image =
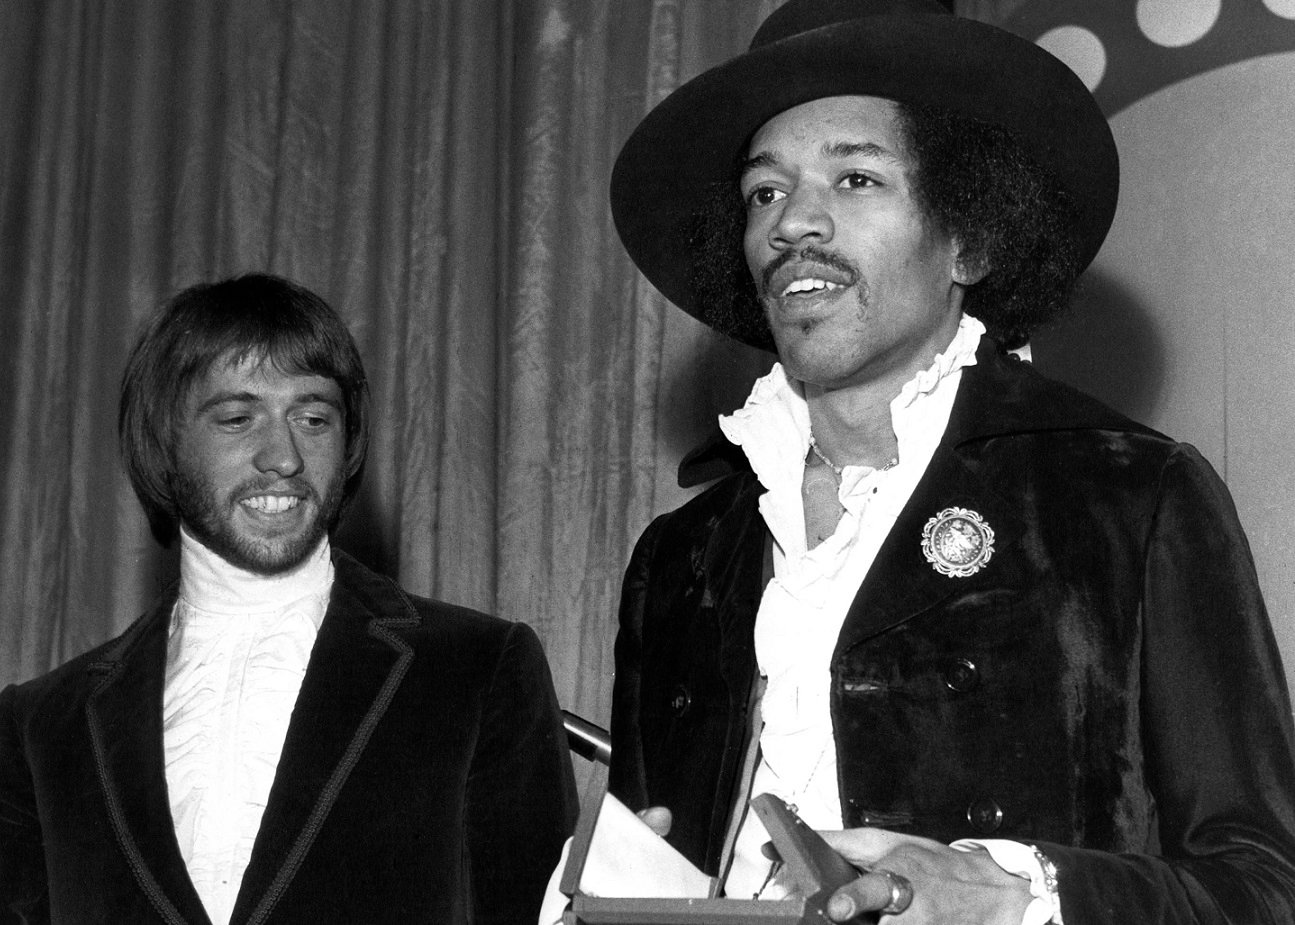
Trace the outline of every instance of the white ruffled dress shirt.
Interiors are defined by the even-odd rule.
[[[719,421],[726,438],[742,448],[765,490],[758,507],[773,537],[773,576],[761,600],[755,624],[755,651],[762,679],[760,751],[750,794],[773,793],[789,803],[811,827],[824,830],[842,828],[835,747],[829,705],[831,655],[849,607],[874,558],[925,471],[946,428],[964,367],[976,364],[975,353],[985,329],[979,320],[964,315],[949,347],[930,366],[907,383],[889,406],[898,447],[897,464],[885,469],[845,465],[837,497],[844,511],[832,535],[811,550],[807,548],[802,491],[805,460],[809,450],[810,420],[802,384],[789,378],[779,363],[756,383],[744,407]],[[769,837],[754,813],[748,813],[739,828],[725,885],[727,896],[739,898],[761,894],[771,866],[760,850]],[[1000,859],[998,843],[960,843],[954,847],[985,846],[1004,868],[1016,873],[1023,867],[1016,855]],[[1039,867],[1029,846],[1003,843],[1007,852],[1024,852],[1025,871]],[[1024,923],[1046,922],[1052,914],[1050,897],[1045,911],[1038,902]]]
[[[228,924],[274,778],[291,715],[330,593],[333,571],[327,537],[302,565],[285,574],[266,577],[235,568],[182,530],[180,593],[171,618],[163,709],[163,737],[169,800],[179,846],[194,885],[213,923]]]

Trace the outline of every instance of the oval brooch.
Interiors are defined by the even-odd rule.
[[[994,531],[978,513],[964,508],[951,507],[944,510],[928,520],[923,530],[922,549],[925,557],[939,573],[951,577],[967,577],[973,575],[991,559],[994,549]]]

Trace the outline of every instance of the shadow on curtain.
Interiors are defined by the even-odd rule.
[[[609,712],[612,644],[621,575],[633,542],[653,514],[678,502],[672,470],[689,444],[735,403],[769,358],[730,347],[665,302],[635,273],[615,238],[605,198],[611,164],[620,143],[650,104],[692,74],[739,51],[778,0],[431,0],[383,3],[269,0],[184,5],[166,0],[6,0],[0,11],[0,359],[0,684],[32,677],[122,630],[175,574],[174,553],[157,549],[116,461],[117,380],[137,325],[158,303],[184,285],[257,269],[284,274],[323,294],[349,320],[375,389],[375,434],[364,486],[336,542],[411,589],[533,624],[544,638],[563,705],[603,722]]]

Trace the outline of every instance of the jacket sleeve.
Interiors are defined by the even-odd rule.
[[[615,674],[611,723],[612,755],[609,777],[609,790],[631,809],[638,810],[648,805],[641,733],[641,688],[643,656],[643,625],[653,552],[662,520],[658,519],[649,526],[637,542],[623,581],[619,615],[619,628],[615,644]]]
[[[1148,781],[1158,816],[1159,853],[1145,855],[1115,855],[1054,845],[1040,845],[1058,867],[1062,914],[1067,925],[1105,925],[1112,922],[1137,922],[1143,925],[1260,925],[1295,922],[1295,737],[1283,670],[1259,589],[1250,551],[1226,487],[1197,451],[1184,445],[1172,456],[1162,473],[1158,505],[1144,559],[1141,709]]]
[[[32,925],[49,922],[47,887],[42,834],[32,779],[23,748],[16,713],[17,687],[9,686],[0,695],[0,925]]]
[[[519,623],[511,625],[490,681],[467,787],[466,826],[475,921],[481,925],[510,925],[536,921],[548,879],[558,861],[562,846],[574,827],[577,804],[572,766],[550,673],[537,636],[530,627]]]

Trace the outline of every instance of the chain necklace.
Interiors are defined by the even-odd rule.
[[[818,459],[829,467],[834,472],[838,479],[841,478],[844,467],[836,465],[819,447],[811,430],[809,434],[809,445],[812,452]],[[898,457],[893,457],[883,466],[876,471],[886,471],[892,468],[898,464]]]

